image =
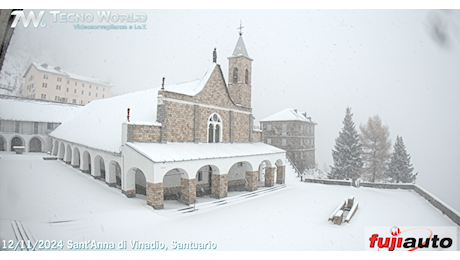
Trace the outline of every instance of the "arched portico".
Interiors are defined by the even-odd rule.
[[[78,148],[79,147],[74,147],[73,152],[72,160],[71,165],[75,168],[80,168],[80,163],[81,165],[80,158],[80,152]]]
[[[106,177],[106,181],[109,186],[114,187],[121,188],[121,169],[120,164],[116,161],[112,160],[109,164],[109,172],[107,176]]]
[[[91,156],[89,152],[85,150],[82,154],[82,160],[80,168],[81,171],[85,173],[91,174]]]
[[[279,184],[285,184],[285,166],[283,160],[279,159],[278,159],[275,164],[276,166],[276,183]]]
[[[131,168],[127,171],[126,176],[123,183],[123,188],[122,192],[128,197],[136,197],[136,194],[142,195],[146,195],[147,186],[146,177],[144,173],[141,169],[134,167],[132,168]]]
[[[11,144],[10,151],[14,151],[14,146],[25,146],[25,142],[23,138],[19,136],[14,136],[11,140]]]
[[[52,155],[53,153],[53,155],[57,156],[58,152],[59,145],[58,140],[54,140],[53,151]]]
[[[164,175],[163,180],[163,188],[164,200],[176,200],[187,205],[195,203],[196,197],[196,179],[189,179],[188,173],[183,169],[179,168],[175,168],[170,170]]]
[[[58,157],[58,159],[62,160],[64,159],[65,151],[65,147],[64,142],[61,142],[59,146]]]
[[[38,137],[36,136],[32,138],[31,138],[29,142],[29,152],[43,152],[43,146],[44,142]]]
[[[201,197],[207,195],[211,195],[212,187],[212,176],[216,174],[220,174],[219,168],[217,166],[213,165],[205,165],[198,170],[195,176],[196,182],[196,195],[197,197]]]
[[[94,171],[93,175],[95,178],[99,178],[105,181],[106,175],[105,164],[104,160],[101,155],[96,155],[94,158]]]
[[[65,154],[64,162],[68,164],[71,164],[72,156],[72,149],[70,145],[71,144],[67,144]]]
[[[233,164],[228,173],[228,192],[233,191],[245,191],[246,189],[246,172],[252,172],[252,166],[249,162],[245,161],[241,161],[234,164]]]

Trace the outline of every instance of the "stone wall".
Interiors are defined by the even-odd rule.
[[[443,203],[443,202],[433,195],[417,185],[413,185],[414,189],[414,191],[421,195],[423,197],[435,207],[439,209],[439,210],[447,216],[458,225],[460,226],[460,213]]]
[[[260,131],[252,131],[252,142],[262,142],[262,132]]]
[[[246,172],[245,181],[245,187],[246,191],[254,191],[258,189],[258,171],[248,171]]]
[[[163,209],[164,207],[163,183],[151,183],[147,182],[147,204],[151,206],[155,209]]]
[[[227,197],[228,178],[228,174],[212,174],[212,187],[211,185],[212,192],[211,196],[218,199],[222,198]]]
[[[352,182],[347,180],[341,180],[323,179],[304,179],[304,182],[314,183],[327,184],[334,185],[338,185],[351,186],[352,184]]]
[[[164,187],[164,199],[167,200],[179,200],[180,198],[181,190],[181,186],[177,186],[173,187]]]
[[[194,179],[188,179],[182,178],[181,181],[181,187],[180,202],[185,204],[188,205],[195,203],[196,199],[196,180]]]
[[[275,167],[266,167],[265,170],[265,185],[266,187],[270,187],[274,186],[275,181],[274,177],[275,179],[274,173],[275,175]]]
[[[245,191],[246,189],[246,180],[244,179],[239,179],[235,180],[228,180],[228,192],[233,191]]]
[[[252,61],[246,57],[240,56],[241,57],[229,58],[229,67],[228,88],[231,96],[235,102],[242,105],[247,107],[251,107],[251,92],[252,70],[251,65]],[[234,68],[238,68],[238,78],[237,83],[233,83],[233,74]],[[248,69],[248,84],[246,84],[245,79],[245,70]]]
[[[128,124],[128,132],[127,141],[130,142],[160,142],[161,132],[161,127],[157,126],[145,125],[140,125]]]
[[[284,184],[285,182],[285,166],[277,166],[276,170],[277,172],[276,179],[276,183],[279,184]]]

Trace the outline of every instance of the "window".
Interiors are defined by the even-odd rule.
[[[73,99],[72,102],[74,104],[76,104],[76,99]]]
[[[216,112],[209,117],[208,122],[208,142],[211,143],[217,143],[222,141],[222,122],[220,117]]]
[[[98,90],[98,86],[96,86],[96,90]]]
[[[82,83],[82,87],[84,87],[84,83]]]
[[[267,138],[267,144],[271,144],[271,138]]]
[[[247,68],[245,71],[245,84],[248,84],[249,80],[249,72]]]
[[[272,127],[271,128],[271,124],[267,124],[267,130],[270,131],[271,131]]]
[[[45,88],[47,88],[47,83],[42,83],[42,87]]]
[[[282,135],[286,135],[287,130],[287,126],[288,125],[284,124],[282,126]]]
[[[104,98],[104,94],[103,93],[102,98]]]
[[[69,92],[69,88],[67,88],[66,92]]]
[[[286,146],[286,139],[282,139],[282,146]]]
[[[43,79],[48,79],[48,75],[44,74],[43,77]]]
[[[95,96],[98,97],[98,93],[96,93]]]
[[[41,94],[41,99],[46,99],[46,94]]]
[[[69,84],[69,82],[71,81],[67,80],[67,84]]]
[[[238,68],[235,67],[233,71],[233,83],[237,83],[238,81]]]
[[[105,91],[105,88],[103,88],[103,91]]]
[[[75,86],[77,86],[77,82],[75,82]]]
[[[198,181],[202,181],[202,173],[200,170],[198,173],[197,179]]]
[[[34,122],[34,134],[38,134],[38,122]]]
[[[81,100],[80,102],[81,106],[83,104],[83,100]]]
[[[91,85],[89,85],[90,90],[91,89]]]
[[[61,77],[57,77],[57,81],[60,82],[62,82],[62,78]]]
[[[47,123],[47,130],[50,130],[48,131],[53,130],[53,123]]]
[[[91,96],[91,92],[89,92],[89,96]]]
[[[83,96],[84,92],[83,90],[81,94],[82,94]]]
[[[19,133],[19,121],[15,121],[15,133]]]
[[[76,89],[74,89],[74,93],[76,93]]]

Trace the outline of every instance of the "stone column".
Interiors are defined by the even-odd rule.
[[[257,174],[258,176],[258,171],[246,171],[246,176],[245,174],[246,181],[245,183],[246,191],[254,191],[258,189],[258,181]]]
[[[130,190],[127,191],[123,190],[122,189],[122,193],[129,198],[135,197],[136,195],[136,190],[134,189]]]
[[[274,186],[274,175],[275,167],[266,167],[265,170],[265,187],[270,187]]]
[[[179,202],[189,205],[195,203],[196,199],[196,179],[189,179],[181,178],[181,192]]]
[[[212,174],[212,179],[211,196],[218,199],[222,198],[227,197],[228,179],[228,174]]]
[[[147,201],[147,205],[151,206],[155,209],[164,209],[164,202],[163,187],[163,183],[151,183],[147,182],[146,193]]]
[[[284,184],[285,182],[285,166],[277,166],[277,170],[276,183],[279,184]]]

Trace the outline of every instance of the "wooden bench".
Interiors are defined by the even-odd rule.
[[[358,207],[359,203],[358,202],[354,204],[344,221],[344,222],[349,223],[351,219],[356,211]]]
[[[343,210],[345,206],[346,202],[347,201],[343,201],[334,211],[330,216],[328,220],[328,221],[332,221],[334,218],[334,217],[339,210]]]

